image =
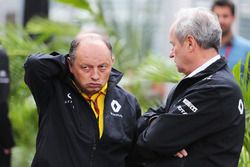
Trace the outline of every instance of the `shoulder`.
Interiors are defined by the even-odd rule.
[[[53,52],[49,54],[45,53],[36,53],[29,55],[27,59],[30,60],[36,60],[43,59],[47,59],[50,58],[48,59],[55,57],[55,58],[58,57],[65,56],[61,54],[56,52]]]
[[[139,106],[139,104],[135,96],[127,90],[126,90],[123,88],[117,85],[113,88],[115,89],[111,92],[115,92],[115,96],[118,96],[116,97],[120,99],[125,103],[132,108],[134,109],[132,110],[137,110]]]
[[[35,53],[28,56],[24,65],[24,67],[31,66],[38,67],[36,66],[43,65],[42,61],[59,62],[60,62],[64,63],[65,61],[65,56],[56,52],[53,52],[49,54],[45,53]]]
[[[120,86],[118,85],[115,86],[115,91],[117,92],[119,96],[123,96],[124,97],[130,101],[135,101],[136,99],[134,95],[127,90],[126,90]]]
[[[244,47],[250,49],[250,41],[240,36],[235,36],[234,39],[235,44],[238,46]]]
[[[230,96],[237,97],[241,96],[241,91],[234,77],[228,68],[224,68],[216,72],[207,78],[207,81],[203,83],[204,85],[204,87],[211,88],[216,94],[218,99],[219,98],[225,98],[225,96],[230,97]]]

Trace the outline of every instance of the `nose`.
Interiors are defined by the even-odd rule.
[[[95,81],[99,80],[100,77],[99,72],[97,68],[94,68],[92,72],[91,79]]]
[[[174,53],[172,48],[169,54],[169,58],[174,58]]]
[[[224,20],[223,16],[218,15],[218,18],[220,25],[223,24]]]

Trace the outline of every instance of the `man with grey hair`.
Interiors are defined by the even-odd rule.
[[[71,44],[71,47],[68,55],[62,55],[58,53],[46,54],[34,54],[29,57],[25,63],[25,81],[31,91],[36,102],[39,116],[39,129],[37,141],[36,153],[32,163],[32,167],[126,167],[129,162],[129,156],[136,139],[137,121],[141,113],[140,108],[134,96],[118,86],[118,82],[122,79],[122,73],[112,68],[114,61],[111,44],[104,37],[97,34],[89,33],[78,36]]]
[[[224,59],[218,53],[222,32],[217,17],[208,10],[203,8],[182,9],[178,14],[176,20],[171,27],[170,32],[170,43],[173,45],[169,56],[175,60],[178,71],[186,75],[173,89],[169,95],[165,107],[161,107],[157,109],[150,109],[138,120],[139,132],[139,136],[137,142],[137,154],[142,156],[140,165],[150,167],[237,167],[239,157],[243,142],[245,127],[245,117],[243,101],[241,91],[229,69]],[[187,152],[182,159],[173,155],[184,148]]]

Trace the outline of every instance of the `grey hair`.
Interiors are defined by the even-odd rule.
[[[210,11],[209,9],[203,8],[189,8],[187,9],[182,9],[178,12],[176,21],[174,23],[172,27],[174,27],[176,36],[180,43],[183,44],[185,38],[189,35],[193,36],[196,41],[201,48],[205,49],[214,48],[218,53],[218,51],[220,47],[222,32],[217,16]]]
[[[113,56],[112,53],[112,46],[108,39],[104,36],[94,33],[84,33],[86,34],[81,34],[76,37],[71,43],[69,51],[69,56],[71,59],[75,59],[74,58],[76,54],[76,50],[80,43],[80,42],[85,41],[85,42],[88,41],[94,41],[99,40],[103,42],[106,46],[110,52],[111,54],[111,56]]]

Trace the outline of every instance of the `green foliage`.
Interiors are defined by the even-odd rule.
[[[182,76],[179,72],[178,74],[176,68],[173,62],[171,61],[166,57],[152,55],[145,58],[141,62],[136,68],[134,71],[127,70],[125,74],[126,84],[125,84],[128,90],[129,90],[135,94],[139,102],[142,109],[142,111],[147,111],[148,108],[153,107],[159,107],[159,105],[162,105],[164,99],[157,94],[153,94],[152,90],[152,86],[155,84],[158,85],[162,85],[167,88],[167,83],[172,82],[170,83],[175,83],[179,81]]]
[[[38,41],[37,42],[32,39],[29,35],[27,31],[24,30],[21,26],[7,25],[6,26],[2,26],[0,27],[0,31],[4,33],[3,34],[0,38],[0,42],[4,47],[7,51],[10,56],[25,56],[31,53],[36,52],[40,50],[45,52],[48,51],[47,47],[45,44]]]
[[[92,10],[88,1],[84,0],[55,0],[62,3],[68,4],[77,8],[83,9],[88,11],[91,12]]]
[[[72,40],[80,30],[80,26],[79,25],[66,23],[59,22],[37,17],[36,17],[29,21],[26,27],[26,31],[34,36],[33,39],[36,44],[45,44],[47,51],[57,51],[63,53],[67,53],[70,45],[69,45]]]
[[[10,112],[10,117],[13,123],[12,124],[15,136],[16,141],[15,139],[17,145],[34,146],[35,141],[34,143],[35,136],[37,129],[37,120],[36,107],[34,102],[32,96],[30,96],[26,98],[20,104],[20,100],[18,101],[12,98],[10,102],[10,108],[12,112]]]
[[[32,53],[40,52],[47,53],[52,51],[56,51],[64,53],[67,53],[70,43],[75,36],[79,32],[80,26],[78,25],[73,25],[54,21],[50,21],[46,19],[36,17],[29,21],[25,29],[20,26],[8,25],[0,27],[0,31],[5,33],[0,37],[0,41],[10,56],[26,56]]]
[[[243,66],[241,61],[235,65],[232,71],[242,91],[244,100],[244,103],[246,111],[245,113],[246,117],[246,128],[244,142],[239,163],[239,167],[249,167],[250,165],[250,68],[249,64],[250,58],[250,52],[249,52]],[[243,68],[243,72],[242,70]]]
[[[33,157],[35,149],[35,142],[37,130],[37,119],[36,108],[32,97],[30,96],[21,100],[16,100],[15,98],[11,98],[10,103],[10,109],[11,111],[9,115],[11,119],[16,145],[12,152],[13,157],[12,166],[15,167],[23,167],[30,166],[30,163]]]
[[[179,72],[178,74],[174,64],[172,60],[171,62],[169,58],[163,57],[157,56],[159,57],[153,56],[149,56],[151,57],[148,57],[144,60],[142,62],[138,68],[138,76],[145,79],[157,82],[178,82],[181,78],[182,76]]]
[[[47,36],[47,38],[41,38],[39,41],[42,43],[44,43],[49,36],[53,35],[57,36],[61,36],[65,38],[71,36],[69,37],[74,37],[79,30],[80,27],[75,25],[73,25],[66,23],[59,22],[53,21],[46,19],[38,17],[34,17],[31,21],[29,21],[26,27],[26,29],[29,33],[36,34],[41,34]],[[67,32],[64,31],[68,30],[67,31]]]
[[[13,148],[15,149],[12,149],[12,165],[10,166],[15,167],[27,167],[31,166],[31,162],[33,158],[35,150],[34,147],[28,147],[24,145],[20,145]]]

